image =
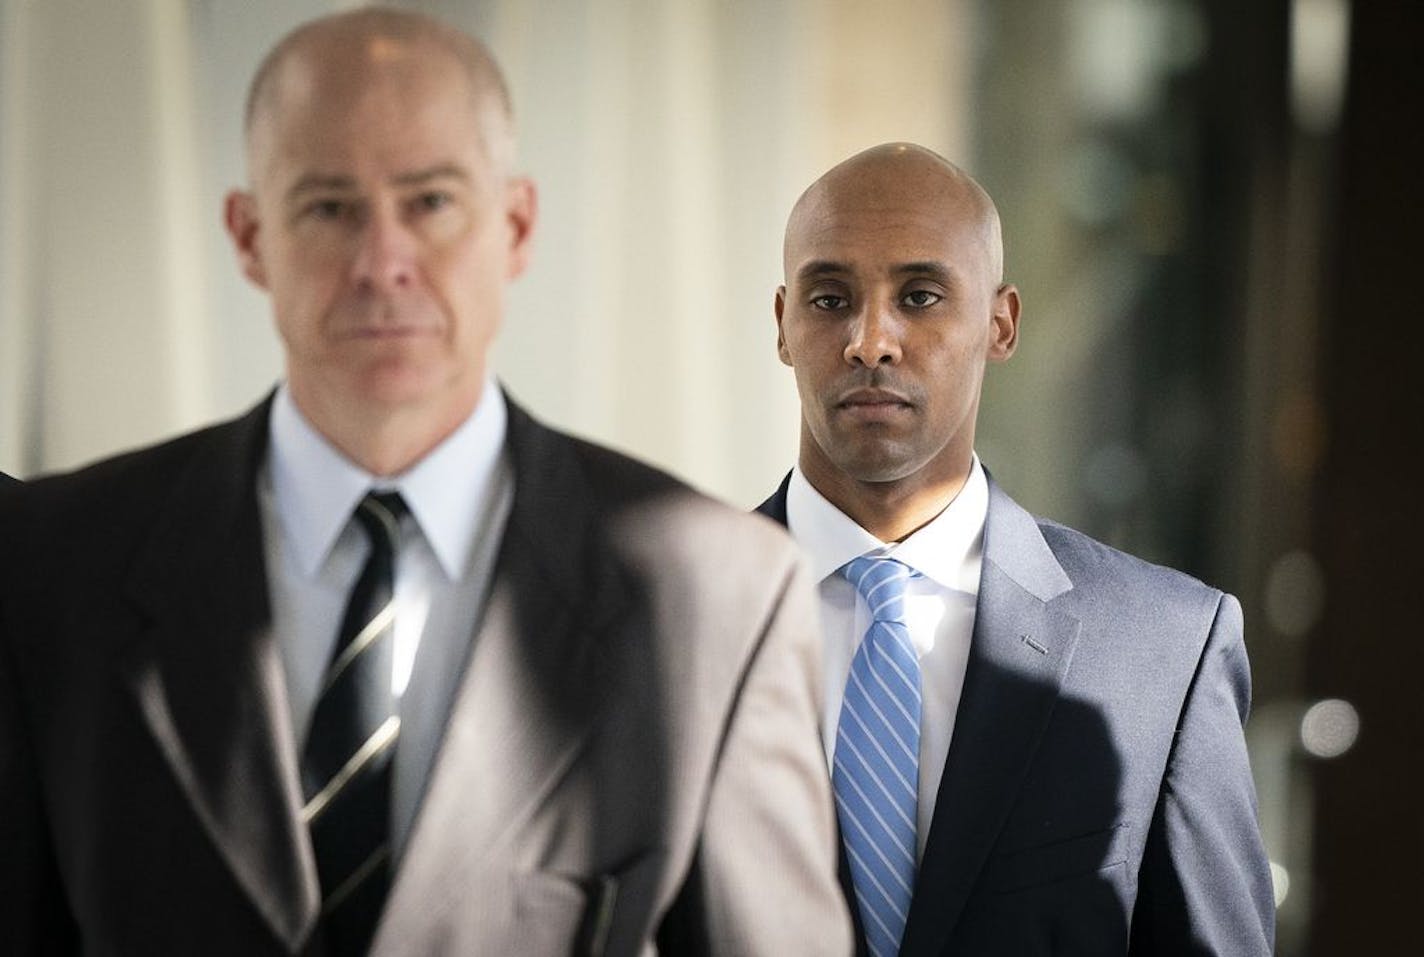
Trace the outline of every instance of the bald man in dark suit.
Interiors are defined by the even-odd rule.
[[[245,416],[162,444],[5,491],[0,502],[0,824],[0,953],[263,955],[845,954],[852,928],[835,879],[834,811],[817,745],[815,606],[792,542],[771,524],[710,501],[648,466],[542,426],[502,392],[486,366],[508,283],[524,269],[537,210],[533,183],[512,171],[513,131],[504,85],[488,53],[469,37],[414,13],[367,8],[314,21],[283,40],[257,73],[246,121],[250,187],[230,194],[225,217],[243,272],[269,295],[286,356],[286,381]]]

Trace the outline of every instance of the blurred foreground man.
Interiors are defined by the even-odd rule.
[[[416,15],[371,9],[315,21],[284,39],[255,77],[246,124],[251,189],[230,195],[225,219],[245,275],[269,294],[286,357],[286,382],[243,418],[5,494],[0,519],[7,536],[0,582],[0,953],[283,954],[833,954],[850,952],[852,927],[835,879],[834,811],[818,746],[814,598],[791,543],[766,523],[711,503],[649,468],[539,426],[495,386],[485,365],[509,283],[524,269],[535,219],[534,185],[512,174],[513,136],[504,86],[487,53],[466,35]]]
[[[1062,526],[1030,516],[991,480],[974,453],[975,422],[986,363],[1010,358],[1018,340],[1020,305],[1017,289],[1003,282],[999,220],[991,200],[971,178],[935,154],[911,145],[891,144],[860,153],[831,170],[805,192],[790,215],[784,246],[785,285],[775,295],[779,356],[795,373],[802,410],[799,464],[760,510],[787,525],[809,554],[819,584],[825,639],[825,748],[832,772],[843,842],[843,876],[866,951],[874,955],[1271,954],[1274,927],[1273,899],[1242,731],[1249,704],[1249,677],[1237,601],[1182,574],[1141,562]]]

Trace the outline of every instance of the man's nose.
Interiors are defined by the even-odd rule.
[[[387,294],[408,288],[414,281],[416,245],[415,238],[406,224],[393,212],[376,212],[364,223],[358,239],[359,244],[352,264],[353,278],[357,283],[377,293]]]
[[[853,365],[858,364],[873,368],[883,364],[897,364],[901,357],[898,323],[891,309],[886,305],[867,302],[852,321],[849,340],[844,353],[845,362]]]

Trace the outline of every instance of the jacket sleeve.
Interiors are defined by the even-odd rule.
[[[844,955],[853,953],[853,930],[837,877],[837,842],[829,777],[819,734],[819,636],[814,598],[807,573],[795,562],[745,672],[724,736],[691,873],[658,933],[659,952],[682,954]]]
[[[1270,869],[1259,831],[1255,793],[1243,733],[1250,702],[1250,672],[1243,641],[1241,608],[1233,596],[1222,595],[1182,710],[1144,850],[1137,902],[1132,920],[1131,953],[1135,955],[1229,955],[1233,957],[1268,957],[1273,951],[1275,913]]]

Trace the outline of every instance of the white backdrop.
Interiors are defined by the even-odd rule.
[[[518,284],[498,349],[496,369],[518,398],[548,421],[652,459],[712,493],[747,506],[769,491],[794,458],[797,415],[793,379],[775,359],[771,299],[780,278],[780,233],[793,199],[820,171],[859,149],[887,139],[913,139],[961,160],[969,154],[964,118],[974,36],[970,0],[821,3],[813,0],[495,0],[484,2],[406,3],[445,16],[485,38],[508,73],[521,129],[521,163],[541,184],[542,216],[532,269]],[[239,116],[247,80],[267,46],[297,22],[345,4],[307,0],[110,0],[0,0],[0,468],[23,476],[66,467],[238,412],[259,398],[280,375],[280,356],[262,297],[239,277],[220,227],[220,197],[242,178]]]

